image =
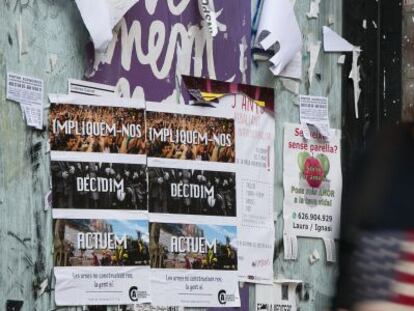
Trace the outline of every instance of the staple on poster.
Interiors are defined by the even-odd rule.
[[[257,41],[256,45],[266,51],[274,49],[277,43],[279,46],[279,50],[270,59],[271,64],[272,62],[271,70],[274,75],[280,75],[286,67],[296,56],[298,52],[300,52],[302,45],[302,34],[299,27],[292,4],[289,0],[279,0],[273,1],[269,0],[265,0],[262,11],[258,31]],[[279,9],[274,10],[275,6]]]
[[[82,18],[94,44],[95,50],[102,52],[106,50],[113,37],[112,31],[115,26],[123,16],[138,0],[106,0],[97,2],[85,0],[75,0],[82,17]]]
[[[308,52],[310,55],[310,62],[308,72],[308,77],[309,83],[311,86],[314,78],[314,74],[316,66],[320,51],[321,46],[321,42],[319,41],[315,42],[310,42],[308,46]]]
[[[312,0],[312,2],[310,4],[310,8],[308,13],[306,13],[307,17],[310,19],[314,18],[318,18],[319,16],[319,8],[321,0]]]

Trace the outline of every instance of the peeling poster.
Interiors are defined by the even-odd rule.
[[[240,47],[245,42],[250,42],[250,35],[251,7],[250,1],[226,0],[214,0],[214,8],[218,31],[216,36],[211,36],[207,24],[200,14],[197,1],[184,0],[178,1],[162,1],[140,1],[130,9],[114,30],[115,35],[104,54],[97,53],[94,58],[91,48],[90,67],[86,75],[90,81],[117,86],[124,96],[132,96],[136,98],[144,98],[149,101],[161,102],[167,99],[176,102],[180,100],[181,78],[182,74],[234,82],[241,82],[245,79],[250,81],[250,54],[248,50]],[[243,66],[240,66],[240,60],[243,60]],[[223,57],[223,55],[233,55],[230,57]]]

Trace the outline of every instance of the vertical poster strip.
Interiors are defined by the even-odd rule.
[[[310,131],[311,139],[306,141],[300,125],[294,124],[286,124],[284,138],[284,169],[283,173],[284,191],[284,233],[290,236],[296,236],[322,238],[333,240],[339,238],[340,220],[340,210],[342,187],[342,178],[340,157],[341,151],[341,131],[330,129],[330,139],[328,143],[318,131]]]
[[[135,100],[112,97],[97,97],[70,94],[70,95],[50,95],[51,103],[49,129],[51,153],[51,164],[54,229],[54,273],[56,280],[55,296],[56,304],[60,306],[95,305],[113,305],[137,303],[150,303],[149,276],[149,236],[146,193],[147,189],[145,143],[145,119],[144,104]]]
[[[172,305],[196,307],[239,307],[238,276],[237,216],[235,158],[235,129],[232,111],[227,112],[204,107],[175,106],[152,103],[147,105],[148,168],[149,194],[148,199],[150,227],[151,292],[154,305]],[[153,293],[170,292],[168,296]]]
[[[237,201],[239,212],[239,280],[247,282],[271,284],[273,280],[274,233],[275,235],[273,210],[274,202],[274,141],[275,137],[274,100],[274,90],[255,86],[189,77],[184,77],[187,90],[194,98],[190,103],[196,105],[207,104],[217,110],[233,111],[235,117],[236,145],[236,157],[235,161],[237,169],[236,183],[237,187]]]

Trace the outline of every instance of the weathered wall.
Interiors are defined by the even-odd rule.
[[[46,0],[6,1],[0,3],[0,141],[0,238],[1,248],[0,271],[0,309],[5,310],[6,299],[24,300],[23,310],[51,310],[53,305],[53,296],[46,292],[38,298],[36,291],[38,285],[46,278],[51,279],[52,266],[51,241],[51,211],[44,211],[43,197],[49,189],[49,163],[46,151],[47,131],[35,131],[26,127],[18,104],[5,100],[5,82],[6,70],[30,75],[44,79],[47,92],[59,92],[66,91],[67,78],[71,76],[81,78],[84,68],[84,46],[87,40],[87,35],[73,1],[62,0],[50,1]],[[21,56],[20,61],[16,25],[21,20],[24,37],[28,47],[28,53]],[[56,54],[58,58],[56,66],[53,71],[48,73],[48,58],[49,54]]]
[[[84,47],[88,38],[73,1],[61,0],[6,0],[0,3],[0,84],[0,239],[2,255],[0,261],[0,308],[5,309],[6,300],[12,299],[25,301],[22,310],[53,310],[53,287],[38,297],[36,288],[46,277],[52,286],[51,221],[51,211],[44,211],[44,196],[49,188],[49,163],[46,151],[46,133],[32,130],[26,127],[17,104],[5,100],[5,77],[7,70],[35,76],[45,79],[46,93],[66,91],[67,77],[81,78],[84,68]],[[305,286],[300,304],[302,310],[323,311],[333,293],[336,265],[328,265],[324,258],[311,266],[308,257],[316,248],[323,258],[325,253],[322,240],[299,239],[299,260],[294,262],[283,261],[282,228],[282,206],[283,202],[282,163],[283,122],[299,122],[299,109],[296,104],[296,96],[285,89],[280,82],[273,79],[265,64],[253,69],[253,83],[276,87],[276,143],[277,167],[276,192],[277,199],[275,209],[277,216],[275,274],[279,276],[304,280]],[[329,20],[334,22],[331,26],[340,33],[342,22],[342,0],[322,0],[320,7],[321,14],[318,19],[309,20],[306,16],[311,0],[300,0],[295,6],[305,40],[303,51],[304,80],[300,87],[301,93],[329,97],[331,126],[341,128],[341,68],[337,63],[338,54],[328,55],[321,51],[315,71],[318,75],[310,87],[307,78],[307,71],[309,64],[308,41],[321,40],[321,27],[328,24]],[[23,31],[28,47],[28,53],[19,58],[16,24],[21,16]],[[58,58],[57,65],[52,72],[47,72],[49,54],[56,54]],[[252,9],[256,9],[256,0],[252,0]]]
[[[298,261],[285,261],[283,251],[283,217],[282,213],[283,205],[283,126],[284,122],[299,123],[299,108],[297,104],[297,96],[285,89],[280,82],[273,80],[265,69],[260,68],[254,76],[253,83],[275,87],[276,91],[276,185],[276,201],[275,212],[277,216],[276,229],[276,258],[274,266],[276,276],[304,280],[304,286],[299,298],[299,305],[301,310],[310,310],[318,311],[327,310],[335,289],[335,278],[338,270],[336,264],[327,264],[323,240],[298,238]],[[331,1],[327,0],[322,0],[320,4],[320,15],[318,19],[310,19],[306,17],[311,1],[296,1],[295,10],[304,38],[304,46],[302,51],[303,67],[303,80],[300,86],[300,94],[305,94],[329,97],[329,112],[331,128],[342,128],[341,108],[342,88],[342,67],[337,62],[340,54],[334,53],[323,53],[323,43],[321,49],[316,66],[312,84],[309,86],[308,73],[310,55],[307,51],[308,44],[322,41],[322,26],[328,25],[338,33],[342,33],[342,0]],[[322,259],[310,266],[309,256],[316,248]]]

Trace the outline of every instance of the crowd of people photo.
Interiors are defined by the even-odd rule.
[[[195,215],[228,216],[236,216],[236,198],[235,173],[229,172],[220,172],[182,169],[160,168],[150,168],[148,169],[149,191],[149,211],[156,213],[188,214]]]
[[[144,116],[144,112],[136,109],[107,107],[86,106],[64,105],[52,105],[50,113],[50,119],[49,130],[51,150],[60,151],[96,152],[105,153],[140,154],[145,154]],[[106,124],[111,128],[115,124],[116,133],[105,131],[96,135],[102,124]],[[76,127],[70,129],[70,133],[66,132],[69,121],[73,121]],[[86,127],[85,123],[89,123],[90,127]],[[142,132],[137,135],[140,130]]]
[[[157,157],[175,159],[235,163],[235,134],[234,121],[230,119],[217,118],[211,117],[183,115],[158,112],[147,112],[147,123],[148,155],[150,157]],[[176,135],[177,131],[182,131],[188,133],[198,132],[202,136],[207,134],[208,140],[197,141],[191,134],[186,143]],[[168,137],[155,137],[154,132],[160,133],[163,129],[167,129],[169,134],[173,134]],[[230,137],[228,141],[222,140],[218,140],[224,137]]]
[[[53,208],[60,208],[102,209],[122,209],[143,210],[147,210],[147,193],[146,170],[144,165],[130,164],[82,162],[51,161],[53,196]]]

